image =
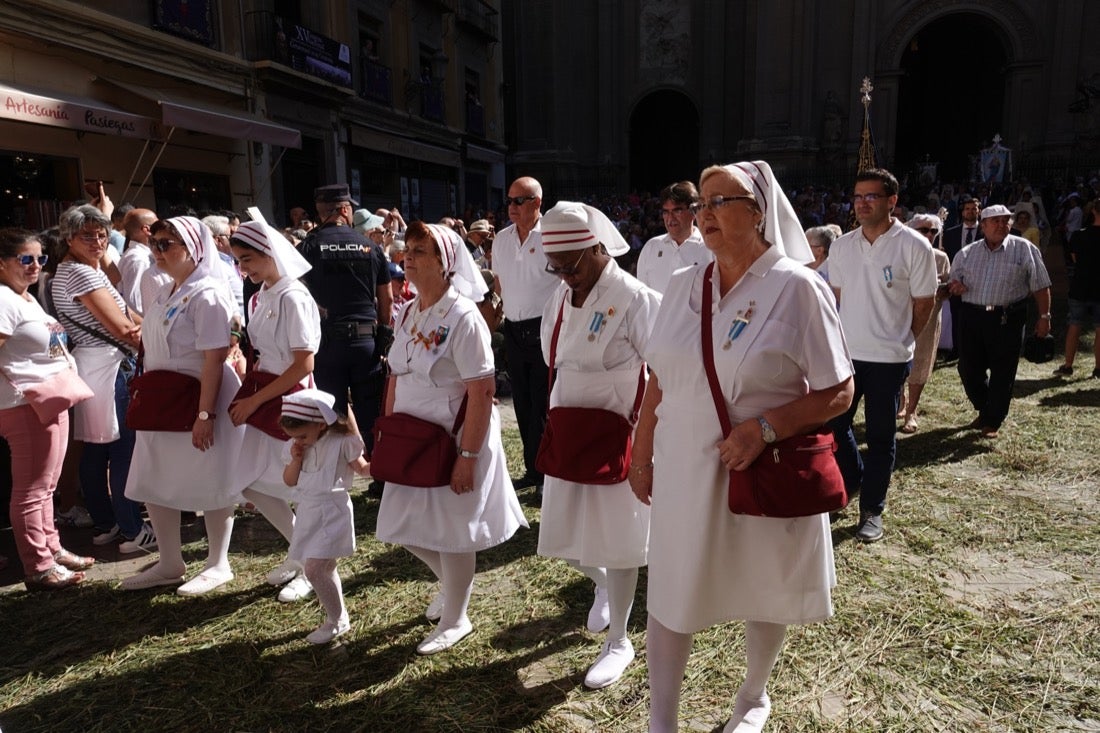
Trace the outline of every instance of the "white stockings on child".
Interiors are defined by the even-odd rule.
[[[341,580],[337,572],[337,561],[333,558],[308,558],[304,564],[304,570],[306,577],[310,582],[326,614],[326,621],[338,625],[342,620],[346,620],[347,614],[343,596]]]

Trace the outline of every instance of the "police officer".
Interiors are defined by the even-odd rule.
[[[319,224],[299,246],[299,251],[313,267],[302,279],[319,305],[323,338],[315,360],[314,376],[317,387],[336,396],[335,410],[346,411],[349,389],[355,419],[369,451],[372,447],[370,431],[381,407],[384,378],[382,359],[393,340],[391,321],[392,298],[387,260],[381,248],[352,227],[353,212],[359,205],[351,199],[347,184],[333,184],[314,189]]]

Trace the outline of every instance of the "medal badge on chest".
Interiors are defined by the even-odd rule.
[[[722,346],[722,350],[728,350],[732,347],[732,342],[738,338],[751,321],[755,310],[755,301],[750,301],[748,309],[738,311],[727,332],[726,339]]]
[[[163,322],[163,326],[168,326],[170,321],[179,311],[182,306],[186,305],[189,300],[189,296],[184,296],[179,303],[171,306],[166,312],[165,319]]]
[[[887,289],[888,288],[892,288],[893,284],[893,275],[891,266],[887,266],[883,268],[883,274]]]
[[[615,315],[615,310],[612,306],[606,313],[597,311],[593,313],[593,315],[588,326],[588,332],[587,341],[594,342],[598,337],[603,328],[607,325],[609,319]]]

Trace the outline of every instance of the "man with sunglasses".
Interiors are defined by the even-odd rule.
[[[318,304],[321,316],[322,341],[315,358],[314,376],[318,387],[336,396],[335,410],[345,413],[349,388],[355,419],[369,451],[372,447],[371,428],[380,410],[384,380],[382,361],[393,339],[391,323],[392,296],[388,263],[381,248],[353,227],[355,203],[346,184],[333,184],[314,189],[319,224],[299,246],[299,251],[313,268],[301,278]]]
[[[900,391],[910,371],[916,337],[929,322],[938,284],[934,256],[929,241],[891,215],[898,201],[898,181],[888,170],[872,169],[858,173],[851,201],[861,227],[838,238],[831,246],[827,260],[830,283],[837,295],[840,319],[855,369],[855,393],[849,410],[830,421],[838,446],[836,457],[849,493],[859,492],[860,516],[855,538],[864,542],[875,542],[883,538],[882,514],[896,454],[896,421]],[[864,400],[866,452],[861,456],[851,427],[861,396]]]
[[[542,436],[547,406],[548,369],[543,357],[540,334],[542,311],[559,284],[558,278],[547,271],[542,245],[541,224],[542,186],[534,177],[520,177],[511,184],[505,201],[512,224],[497,233],[493,245],[493,267],[500,284],[505,317],[503,328],[504,347],[513,394],[513,404],[523,446],[525,475],[514,482],[516,489],[534,485],[540,498],[543,477],[535,467],[535,459]]]
[[[151,238],[150,229],[159,217],[150,209],[136,208],[126,214],[122,224],[127,244],[117,266],[121,275],[119,291],[128,306],[140,315],[144,315],[144,301],[153,299],[161,286],[171,281],[171,277],[156,267],[150,243]]]
[[[637,278],[652,289],[663,294],[674,272],[682,268],[710,262],[712,255],[703,242],[701,234],[695,224],[695,216],[691,208],[698,200],[698,192],[692,181],[681,181],[664,187],[660,192],[661,214],[667,233],[650,239],[643,247],[637,266]]]

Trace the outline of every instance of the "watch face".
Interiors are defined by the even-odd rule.
[[[201,420],[209,420],[211,417],[210,413],[206,411],[200,411],[198,414],[198,418]]]

